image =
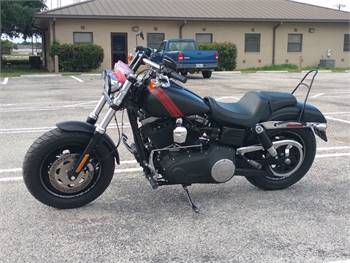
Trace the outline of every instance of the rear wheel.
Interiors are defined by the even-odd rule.
[[[23,167],[23,175],[25,184],[32,195],[41,202],[49,206],[63,209],[80,207],[94,200],[103,193],[110,183],[114,173],[114,158],[105,144],[101,144],[91,153],[88,161],[85,167],[79,175],[75,177],[70,177],[67,173],[78,160],[90,140],[91,135],[86,133],[74,132],[65,132],[58,129],[54,129],[44,134],[35,141],[29,149],[25,157]]]
[[[270,164],[266,164],[264,168],[266,172],[265,176],[250,177],[246,177],[248,181],[258,188],[265,190],[274,190],[285,189],[299,181],[308,171],[312,165],[316,154],[316,140],[314,134],[311,129],[295,129],[291,130],[283,130],[275,131],[269,135],[273,141],[280,140],[291,140],[297,142],[294,144],[286,144],[276,149],[279,157],[282,161]],[[262,155],[258,159],[262,159],[266,156]]]
[[[202,71],[203,78],[208,79],[211,77],[212,73],[212,71]]]

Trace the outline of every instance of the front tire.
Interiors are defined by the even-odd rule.
[[[98,146],[90,156],[88,163],[85,168],[71,184],[65,171],[71,167],[86,147],[91,137],[91,134],[78,132],[66,132],[59,129],[53,129],[40,136],[30,147],[25,156],[23,166],[23,174],[24,182],[29,191],[36,199],[45,204],[56,208],[65,209],[81,207],[93,201],[103,193],[110,183],[113,176],[115,167],[114,158],[107,146],[102,143]]]
[[[295,129],[291,131],[282,131],[272,134],[272,136],[278,136],[281,134],[289,134],[294,137],[292,139],[298,140],[298,142],[302,144],[304,153],[304,159],[301,165],[296,171],[289,175],[284,178],[276,178],[270,168],[271,167],[264,167],[267,174],[263,176],[251,177],[245,177],[249,182],[255,186],[263,190],[279,190],[287,188],[296,183],[304,177],[311,167],[313,163],[315,157],[316,151],[316,141],[314,133],[311,129]]]

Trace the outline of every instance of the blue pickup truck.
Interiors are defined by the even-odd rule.
[[[153,55],[152,60],[158,63],[162,61],[163,57],[169,57],[174,60],[177,64],[177,71],[183,75],[187,75],[187,73],[192,73],[200,71],[204,78],[210,78],[213,70],[218,67],[218,52],[214,50],[199,50],[195,41],[191,39],[171,39],[169,40],[165,40],[161,43],[160,47]]]

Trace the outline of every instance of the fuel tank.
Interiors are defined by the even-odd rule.
[[[171,117],[176,118],[193,115],[199,115],[204,114],[209,112],[209,107],[200,96],[197,95],[185,88],[172,81],[170,87],[162,87],[148,88],[144,94],[143,103],[143,108],[150,116],[159,117]]]

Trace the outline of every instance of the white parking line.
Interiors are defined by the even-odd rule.
[[[350,121],[340,119],[327,116],[326,115],[326,119],[335,121],[344,123],[349,124],[350,124]]]
[[[83,80],[79,78],[74,76],[69,76],[72,78],[78,81],[78,82],[82,82],[80,83],[85,82]]]
[[[312,98],[316,98],[321,96],[325,94],[326,93],[320,93],[316,94],[310,97]]]
[[[326,112],[328,113],[324,113],[324,115],[339,115],[350,114],[350,112]]]
[[[142,170],[142,168],[128,168],[124,169],[117,169],[114,171],[116,174],[127,173],[141,172]],[[18,176],[14,177],[6,177],[0,178],[0,183],[3,182],[11,182],[22,181],[23,179],[23,177],[21,176]]]
[[[8,83],[8,79],[10,78],[7,77],[5,78],[4,79],[2,82],[3,85],[6,85]]]
[[[0,174],[7,173],[13,173],[22,172],[22,168],[10,168],[8,169],[0,169]],[[138,162],[135,160],[124,160],[126,161],[122,161],[121,160],[120,165],[129,164],[135,164]],[[126,169],[116,169],[116,171],[122,170],[122,171],[126,170],[128,171],[132,169],[136,170],[135,169],[137,168],[128,168]],[[137,169],[139,169],[138,167]]]
[[[222,97],[216,98],[216,100],[221,101],[222,100],[231,99],[238,100],[238,98],[233,96],[224,96]]]
[[[37,133],[46,132],[57,127],[53,126],[51,127],[43,127],[25,128],[18,128],[4,129],[0,129],[0,134],[11,134],[30,133]],[[127,129],[131,127],[130,124],[131,123],[124,123],[124,124],[122,127],[120,124],[119,128],[125,128]],[[106,128],[108,129],[117,129],[117,126],[115,125],[111,125]]]
[[[350,153],[334,153],[332,154],[324,154],[316,155],[315,158],[328,158],[333,157],[331,158],[336,157],[343,157],[350,156]]]
[[[350,146],[336,146],[332,147],[320,147],[316,149],[319,151],[324,151],[337,150],[350,149]]]

